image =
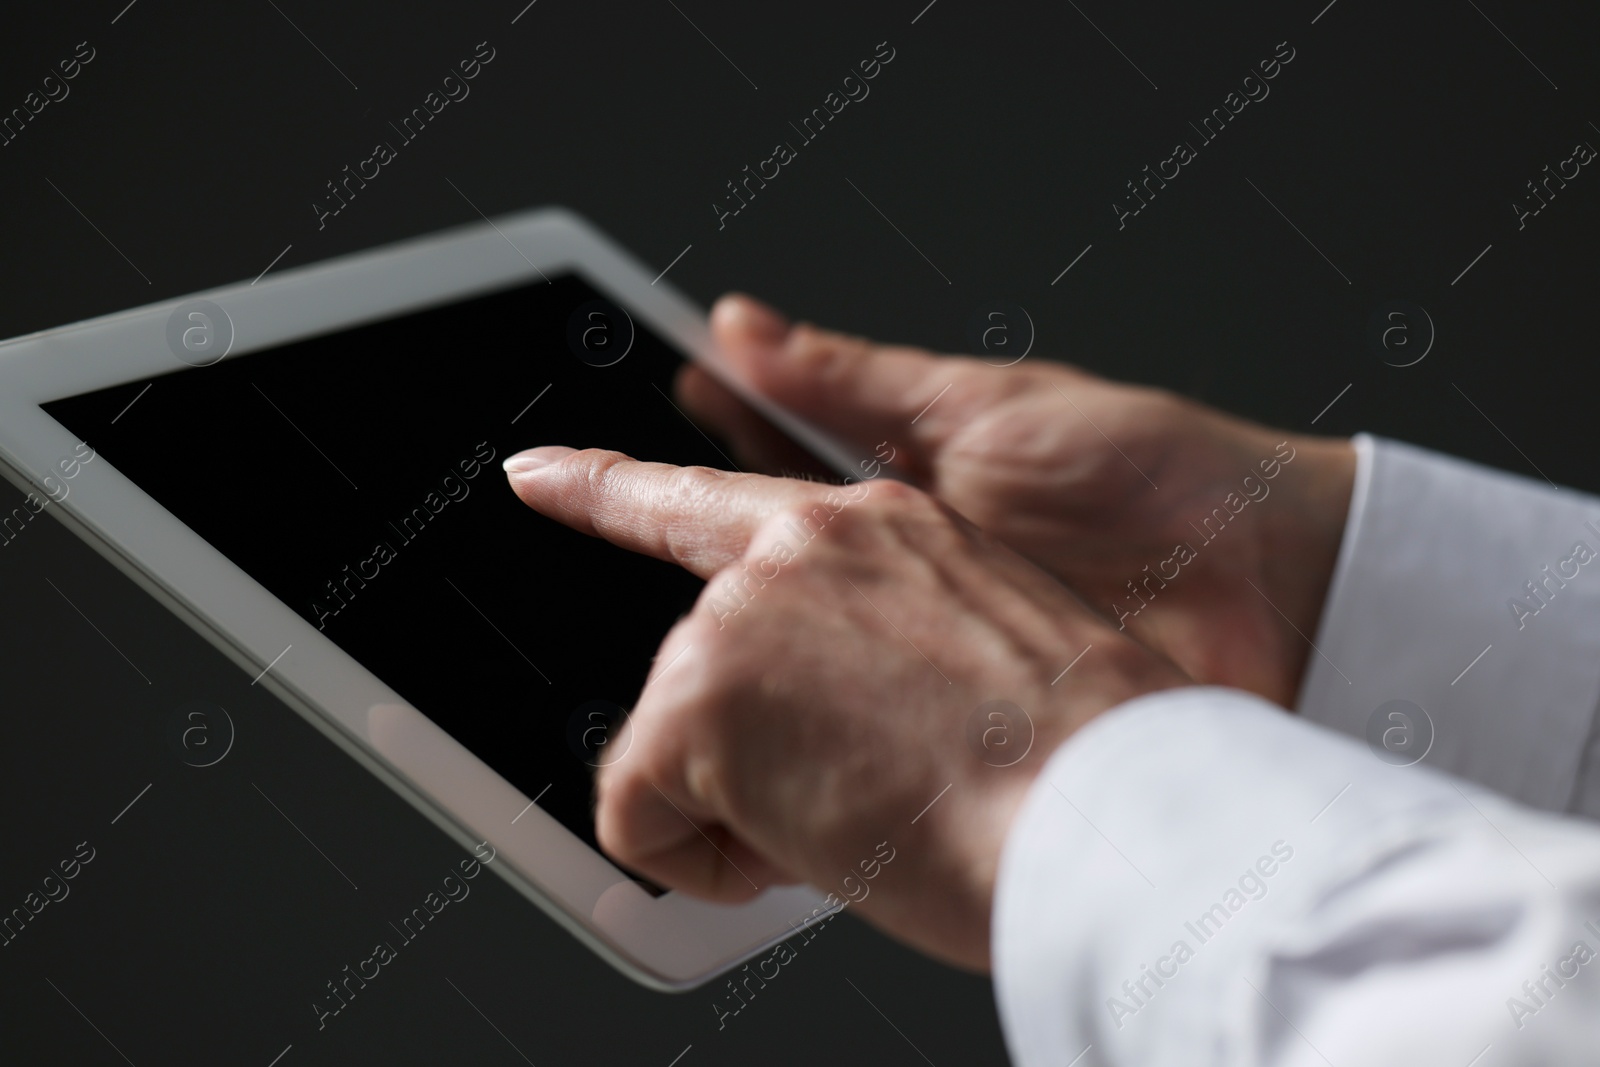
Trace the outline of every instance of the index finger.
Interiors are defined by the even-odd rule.
[[[820,504],[827,492],[840,492],[839,487],[819,483],[636,460],[619,452],[597,449],[579,451],[561,446],[544,446],[513,455],[503,463],[514,492],[531,508],[572,528],[636,552],[679,564],[699,577],[708,578],[743,555],[756,529],[771,515],[786,508]]]

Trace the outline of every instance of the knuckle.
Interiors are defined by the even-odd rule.
[[[849,487],[831,487],[808,501],[793,503],[772,514],[758,529],[744,554],[743,566],[771,579],[776,569],[811,569],[836,563],[841,552],[856,555],[903,539],[907,530],[952,525],[942,506],[927,493],[901,482],[888,479]]]
[[[830,544],[848,538],[852,516],[844,498],[831,494],[818,496],[809,502],[789,504],[772,514],[758,527],[744,554],[743,567],[770,579],[779,567],[789,571],[817,554],[808,547],[815,543]]]
[[[699,502],[718,491],[731,475],[727,472],[704,466],[695,465],[676,468],[672,475],[673,489],[687,502]]]
[[[882,478],[874,481],[867,490],[865,500],[873,502],[877,506],[899,506],[908,507],[930,502],[931,498],[924,492],[905,482],[890,478]]]
[[[616,490],[618,480],[616,471],[619,465],[627,459],[624,453],[602,449],[585,449],[563,459],[562,464],[575,466],[584,479],[590,495],[595,498],[602,498]]]

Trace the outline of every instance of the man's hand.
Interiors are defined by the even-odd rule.
[[[515,492],[541,514],[634,551],[672,561],[709,580],[695,607],[668,634],[618,747],[625,752],[598,777],[597,833],[604,848],[619,861],[677,890],[722,901],[740,901],[775,883],[804,881],[846,896],[885,842],[895,856],[856,906],[868,920],[932,955],[969,968],[987,969],[992,896],[1001,846],[1026,789],[1049,753],[1084,722],[1124,700],[1188,682],[1179,669],[1086,609],[1059,583],[922,492],[891,480],[844,487],[635,461],[615,452],[548,447],[514,456],[505,463]],[[991,726],[979,707],[996,699],[1020,705],[1032,722],[1011,721],[1002,759],[971,740]]]
[[[712,330],[738,376],[756,390],[869,455],[893,456],[892,468],[1079,592],[1092,607],[1172,658],[1197,680],[1251,690],[1288,707],[1294,703],[1341,539],[1354,476],[1354,451],[1346,441],[1287,434],[1245,422],[1158,390],[1117,384],[1060,364],[1033,362],[999,369],[974,358],[945,357],[796,325],[749,297],[729,296],[713,309]],[[704,371],[690,367],[677,386],[685,406],[723,435],[758,469],[803,469],[804,460]]]

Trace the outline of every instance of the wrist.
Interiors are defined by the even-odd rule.
[[[1104,632],[1072,635],[1071,644],[1088,637],[1091,647],[1069,675],[1051,687],[1048,676],[1042,679],[1029,717],[1027,754],[1003,767],[984,759],[965,761],[965,775],[958,781],[969,799],[956,837],[964,843],[963,860],[949,876],[952,882],[963,878],[972,913],[983,917],[979,932],[958,962],[975,970],[988,971],[989,928],[1001,850],[1025,802],[1052,756],[1090,723],[1120,706],[1163,691],[1195,686],[1195,682],[1166,657],[1119,633]]]
[[[1271,599],[1273,606],[1287,618],[1304,639],[1291,646],[1295,651],[1283,665],[1281,702],[1291,708],[1312,649],[1340,550],[1349,513],[1356,471],[1356,451],[1350,439],[1299,435],[1278,436],[1294,449],[1294,463],[1284,473],[1289,476],[1278,489],[1287,491],[1283,507],[1272,510],[1262,529],[1261,555],[1262,589]]]

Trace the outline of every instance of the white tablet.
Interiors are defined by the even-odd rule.
[[[719,370],[703,312],[577,216],[549,209],[505,218],[0,343],[0,455],[9,477],[125,571],[464,845],[489,842],[498,872],[613,965],[654,989],[689,989],[828,913],[815,890],[772,888],[744,906],[711,905],[651,886],[621,870],[595,847],[592,814],[593,767],[618,756],[609,739],[646,681],[658,640],[693,602],[701,582],[675,567],[578,534],[526,508],[507,487],[500,460],[537,444],[613,447],[641,458],[727,467],[729,462],[671,401],[673,376],[685,357]],[[785,415],[753,401],[795,438],[845,471],[860,459]]]

